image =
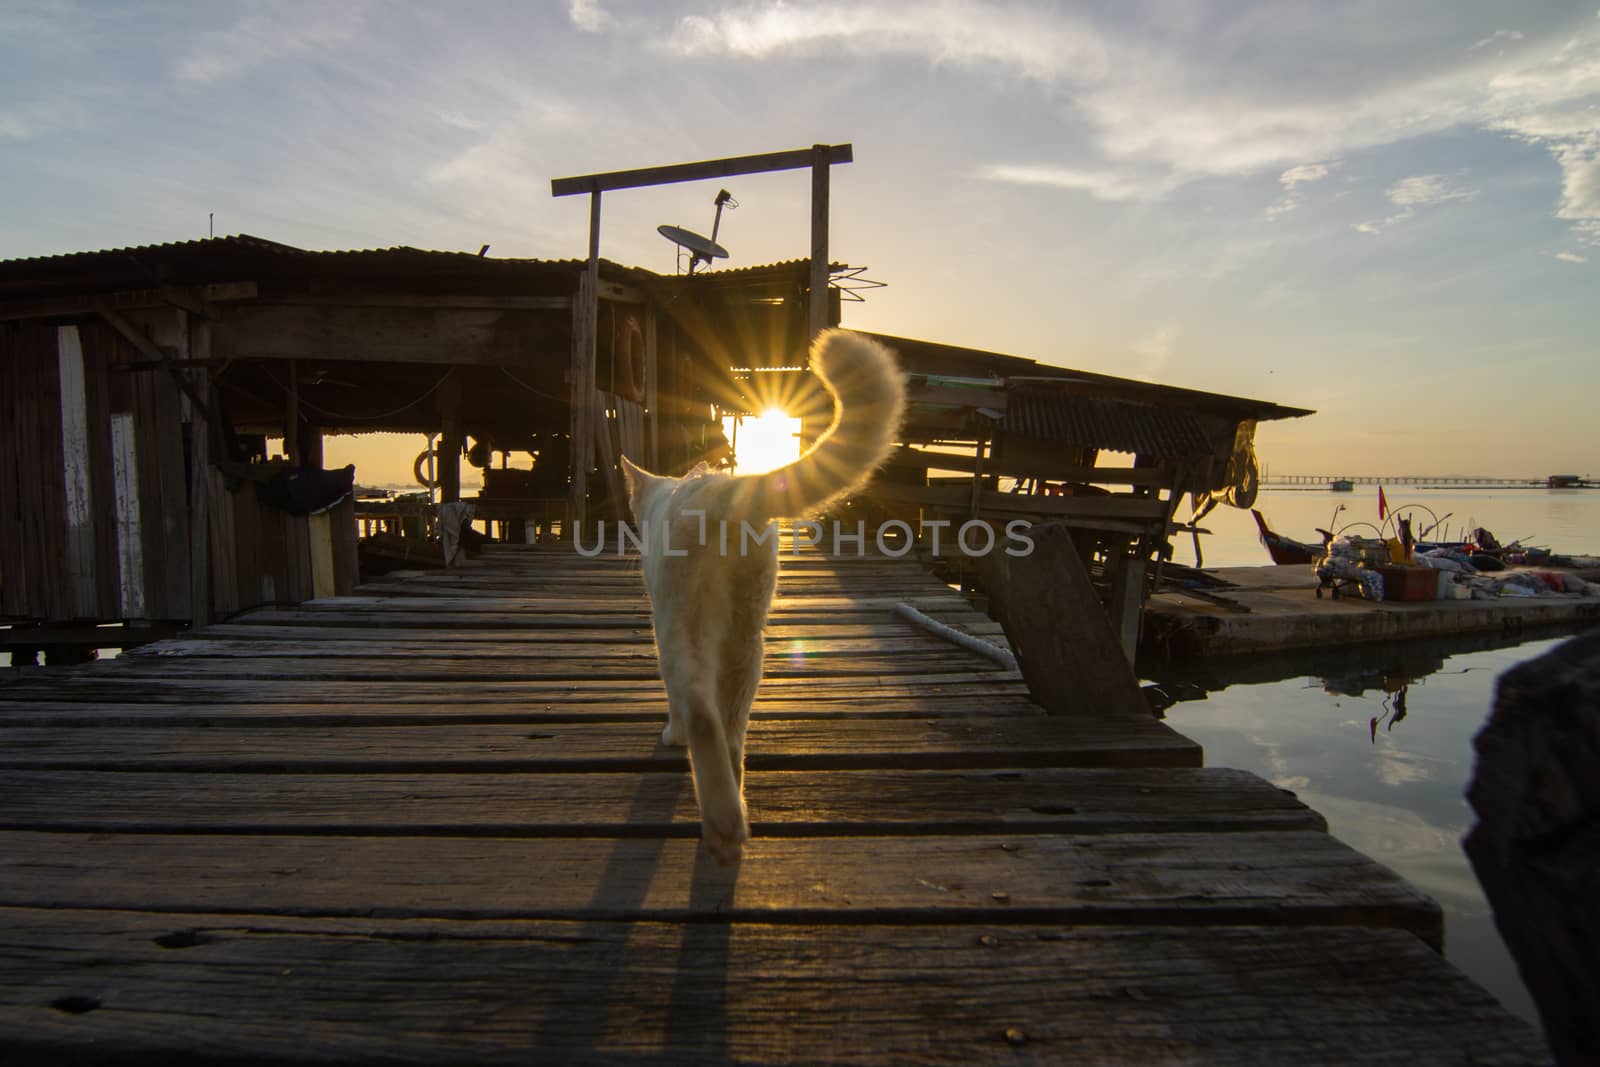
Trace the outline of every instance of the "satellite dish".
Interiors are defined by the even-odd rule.
[[[657,227],[659,233],[678,246],[692,252],[688,274],[693,274],[700,262],[709,263],[716,258],[728,258],[729,252],[716,242],[721,217],[724,207],[734,208],[739,205],[726,190],[720,190],[714,201],[716,210],[711,238],[707,238],[692,231],[673,225],[663,224]]]
[[[674,243],[690,251],[697,260],[709,261],[715,258],[727,258],[730,254],[725,248],[708,238],[694,232],[677,226],[663,224],[657,227],[659,233]]]

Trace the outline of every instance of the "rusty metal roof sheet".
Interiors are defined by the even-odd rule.
[[[532,293],[536,290],[568,291],[586,265],[585,259],[542,259],[491,257],[471,252],[425,250],[407,246],[373,249],[307,250],[243,233],[222,237],[32,257],[0,261],[0,299],[225,281],[319,279],[381,285],[428,292]],[[697,288],[747,287],[779,280],[804,279],[808,261],[801,260],[675,277],[602,259],[602,277],[628,284],[684,284]]]
[[[1078,395],[1048,386],[1015,386],[1008,391],[1008,405],[1000,427],[1007,432],[1073,445],[1164,458],[1185,458],[1211,455],[1212,449],[1194,413],[1179,407],[1097,396]]]
[[[1054,380],[1060,388],[1069,386],[1077,393],[1186,409],[1228,417],[1269,420],[1299,417],[1312,414],[1311,410],[1259,400],[1125,378],[1085,370],[1044,364],[1029,358],[883,334],[869,333],[897,353],[903,369],[910,373],[979,377],[986,376],[1009,381],[1013,389],[1035,382],[1046,385]]]

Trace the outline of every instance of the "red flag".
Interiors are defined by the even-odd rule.
[[[1378,490],[1378,514],[1381,522],[1385,518],[1387,510],[1387,505],[1385,495],[1381,484]]]

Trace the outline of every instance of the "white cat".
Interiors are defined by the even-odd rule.
[[[738,862],[749,830],[743,794],[744,743],[751,703],[761,678],[764,628],[777,580],[778,537],[769,520],[816,511],[863,486],[896,444],[904,403],[904,384],[893,356],[884,347],[858,334],[833,329],[820,334],[812,346],[811,369],[833,397],[836,409],[831,425],[798,461],[763,475],[735,476],[707,471],[703,464],[680,478],[653,475],[623,459],[632,512],[643,540],[642,565],[651,602],[657,650],[669,701],[669,719],[661,739],[668,745],[687,744],[707,849],[721,865]]]

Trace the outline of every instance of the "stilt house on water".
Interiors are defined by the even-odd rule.
[[[323,435],[382,431],[438,434],[438,499],[461,500],[461,456],[486,470],[474,517],[510,540],[620,513],[619,454],[666,472],[726,454],[721,421],[780,401],[812,437],[829,419],[829,402],[804,369],[809,338],[820,325],[834,324],[860,270],[813,259],[670,277],[597,259],[546,261],[415,250],[308,251],[245,234],[212,239],[0,262],[0,619],[3,642],[32,661],[34,651],[138,643],[179,625],[203,625],[253,607],[347,593],[358,581],[356,508],[348,493],[355,471],[323,472]],[[1182,494],[1217,494],[1246,507],[1255,489],[1255,423],[1308,411],[1053,367],[1021,358],[887,336],[910,376],[912,405],[904,445],[860,507],[880,519],[1061,520],[1096,571],[1127,649],[1152,566],[1174,532],[1193,528],[1176,514]],[[817,277],[828,278],[826,303],[810,305]],[[267,462],[267,438],[282,438],[284,458]]]

